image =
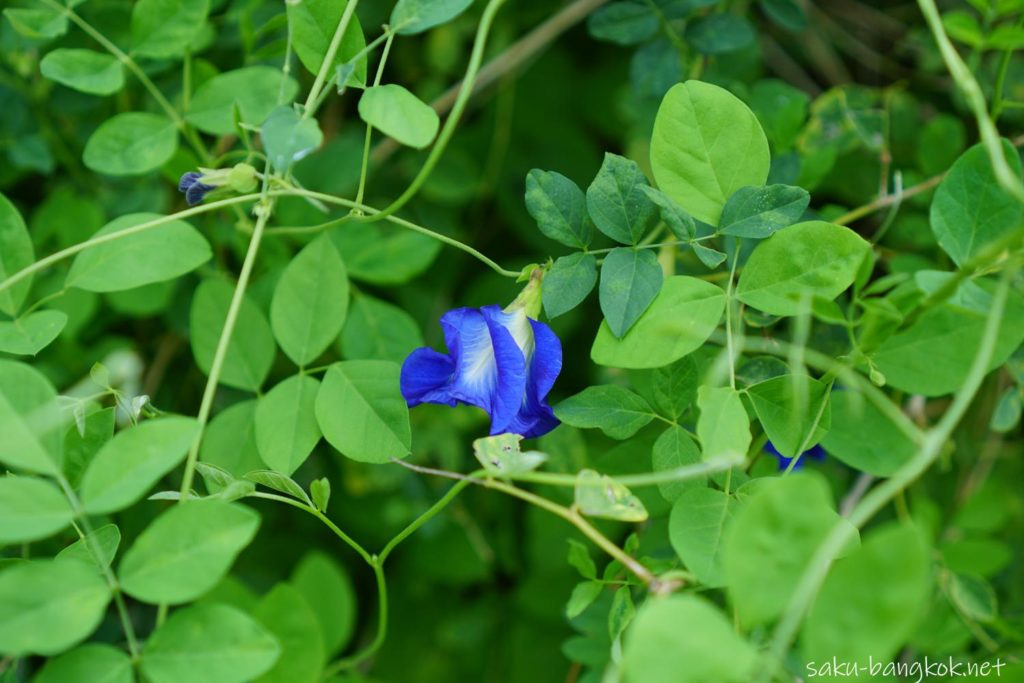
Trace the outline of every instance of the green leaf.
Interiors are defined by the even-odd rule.
[[[732,603],[736,609],[740,623],[746,627],[770,621],[783,611],[812,555],[839,518],[833,509],[831,492],[827,482],[819,475],[806,472],[799,472],[788,476],[767,480],[746,500],[727,529],[723,543],[722,564]]]
[[[940,246],[960,267],[989,243],[1015,230],[1019,225],[1024,214],[1024,206],[1001,188],[996,178],[984,146],[979,144],[967,150],[953,165],[935,192],[931,205],[930,220],[932,230]],[[1002,140],[1003,150],[1016,177],[1021,177],[1021,167],[1018,152],[1008,140]]]
[[[674,276],[666,279],[658,296],[625,336],[617,340],[606,322],[601,325],[591,350],[591,360],[600,365],[635,369],[660,367],[673,362],[699,348],[716,328],[724,310],[725,295],[721,288],[700,279],[684,276]]]
[[[211,259],[212,253],[209,243],[195,228],[182,220],[176,220],[87,248],[75,257],[65,282],[65,286],[100,292],[122,291],[157,282],[173,279],[190,272]],[[164,217],[154,213],[135,213],[122,216],[112,221],[99,230],[92,238],[115,234]]]
[[[250,391],[257,391],[268,376],[276,354],[276,348],[270,326],[260,309],[246,296],[242,301],[233,333],[221,372],[220,383],[229,386]],[[203,281],[196,290],[191,306],[190,319],[191,344],[196,363],[205,374],[209,374],[234,292],[234,286],[221,280],[209,279]]]
[[[608,618],[608,632],[611,640],[615,641],[621,634],[633,619],[635,615],[635,607],[632,598],[631,590],[629,586],[621,586],[614,594]]]
[[[753,26],[743,17],[725,11],[708,15],[687,24],[685,32],[685,41],[698,52],[705,55],[719,55],[743,49],[752,44],[756,36]]]
[[[317,379],[304,375],[296,375],[284,380],[259,399],[255,415],[255,431],[257,448],[264,463],[273,470],[290,475],[307,459],[322,436],[314,414],[320,383]]]
[[[259,526],[259,517],[253,510],[238,504],[207,498],[173,506],[158,517],[146,528],[127,551],[119,567],[118,576],[123,589],[134,598],[153,604],[179,604],[195,600],[210,590],[226,575],[237,556],[253,539]]]
[[[60,470],[65,420],[57,400],[57,392],[47,379],[35,369],[17,362],[0,360],[0,433],[3,437],[0,441],[0,461],[13,469],[56,476]]]
[[[1000,397],[990,420],[989,428],[996,432],[1005,433],[1010,431],[1019,424],[1022,412],[1022,402],[1021,391],[1019,387],[1014,386],[1006,389]]]
[[[700,487],[690,489],[682,494],[673,506],[669,522],[669,537],[673,548],[687,567],[703,585],[714,588],[726,585],[722,565],[722,541],[725,528],[736,513],[739,503],[725,492],[709,488]]]
[[[100,623],[111,598],[110,590],[93,566],[73,559],[28,561],[15,564],[0,571],[0,654],[16,657],[32,654],[51,656],[71,648],[92,633]]]
[[[848,228],[821,221],[808,221],[789,227],[759,244],[746,263],[739,279],[737,294],[739,300],[763,312],[779,316],[797,315],[804,308],[808,308],[814,298],[832,300],[852,284],[861,265],[871,250],[869,243]]]
[[[879,477],[891,476],[916,453],[915,444],[893,421],[865,396],[848,389],[833,392],[830,399],[831,427],[822,440],[822,444],[830,455],[857,470]]]
[[[0,353],[34,356],[51,344],[60,334],[67,324],[68,318],[64,312],[55,310],[41,310],[12,321],[0,321]]]
[[[696,427],[697,434],[702,446],[702,458],[708,460],[720,457],[745,457],[750,445],[751,439],[748,417],[738,393],[729,387],[716,388],[701,386],[698,391],[697,404],[701,412]]]
[[[313,503],[301,486],[288,476],[280,473],[269,470],[256,470],[245,474],[244,478],[255,483],[280,492],[293,497],[303,502],[312,507]]]
[[[583,515],[628,522],[640,522],[648,519],[648,513],[642,502],[623,485],[606,475],[602,475],[593,470],[585,469],[578,473],[575,489],[575,505]]]
[[[652,470],[656,472],[664,472],[698,464],[701,460],[701,452],[684,428],[673,424],[659,436],[652,449]],[[686,491],[696,486],[704,486],[705,476],[696,478],[658,483],[659,492],[668,502],[674,502]]]
[[[340,339],[340,351],[345,358],[351,360],[383,360],[400,363],[416,348],[425,345],[418,323],[403,309],[359,291],[353,298]]]
[[[174,416],[144,422],[121,432],[101,448],[83,476],[81,495],[85,510],[91,514],[105,514],[126,508],[139,500],[166,474],[182,460],[199,432],[199,425],[196,419]]]
[[[692,357],[687,356],[673,363],[649,372],[649,388],[647,394],[657,411],[675,422],[695,403],[700,379],[700,375],[696,364]]]
[[[627,0],[614,2],[599,8],[587,17],[587,30],[594,38],[626,46],[642,43],[655,34],[659,27],[659,17],[644,3]]]
[[[102,123],[88,139],[83,154],[83,162],[91,170],[108,175],[119,176],[141,175],[159,168],[172,158],[178,147],[178,133],[172,121],[165,116],[144,112],[128,112],[118,114]]]
[[[323,136],[316,118],[302,118],[291,106],[283,105],[274,109],[263,124],[260,132],[265,151],[273,167],[284,174],[292,164],[302,159],[318,149],[323,141]]]
[[[545,312],[549,318],[554,318],[571,310],[584,301],[597,283],[597,268],[594,256],[581,252],[557,258],[545,276],[542,291],[542,298]]]
[[[949,586],[949,595],[952,602],[956,605],[957,609],[970,619],[982,623],[991,623],[998,618],[998,605],[996,596],[992,587],[986,580],[978,576],[953,574]],[[917,534],[916,542],[920,543],[923,539]],[[906,594],[900,597],[907,598]]]
[[[770,236],[777,231],[799,221],[809,205],[810,197],[808,192],[802,188],[776,184],[762,187],[743,187],[736,191],[729,199],[723,209],[718,230],[719,234],[762,239]]]
[[[661,218],[679,240],[692,240],[696,233],[696,226],[693,218],[665,193],[652,187],[642,187],[643,191],[652,202],[658,207]]]
[[[641,607],[632,626],[626,633],[622,664],[625,679],[633,683],[660,683],[670,681],[674,683],[741,683],[751,680],[758,661],[758,653],[745,639],[738,635],[731,622],[718,608],[703,598],[693,595],[672,595],[658,600],[649,600]]]
[[[46,480],[29,477],[8,476],[0,477],[0,545],[31,542],[49,537],[65,528],[70,524],[73,514],[63,493],[54,485]]]
[[[256,608],[253,614],[278,641],[281,646],[281,654],[274,666],[253,683],[318,683],[321,679],[325,655],[319,620],[310,603],[299,590],[288,584],[279,583],[265,596]],[[317,601],[323,598],[317,595]]]
[[[344,455],[354,460],[370,463],[387,463],[393,458],[402,458],[409,454],[411,447],[411,431],[407,404],[399,389],[400,366],[386,361],[345,361],[334,364],[327,370],[316,403],[316,416],[326,440]]]
[[[696,243],[691,243],[691,247],[698,258],[707,268],[714,270],[726,260],[727,256],[725,253],[719,251]]]
[[[291,575],[291,583],[306,599],[316,616],[319,623],[326,656],[330,657],[348,644],[355,631],[358,602],[352,582],[344,566],[322,551],[312,550],[304,555]]]
[[[366,89],[359,101],[358,110],[362,120],[402,144],[418,149],[422,149],[430,145],[437,133],[439,126],[439,117],[434,110],[402,86],[395,84],[387,84]]]
[[[910,637],[928,603],[931,591],[929,551],[921,534],[914,526],[891,523],[868,535],[861,548],[833,567],[817,595],[803,628],[802,652],[805,659],[823,661],[835,657],[840,661],[889,661]]]
[[[764,12],[773,22],[786,29],[793,32],[800,32],[806,29],[808,25],[808,18],[803,8],[794,0],[759,0],[759,4]]]
[[[662,269],[653,250],[640,250],[624,248],[616,248],[607,255],[602,266],[599,297],[605,324],[613,335],[621,339],[648,308],[660,291],[664,277]]]
[[[554,411],[559,420],[571,426],[583,428],[599,428],[609,437],[620,440],[626,439],[632,436],[654,418],[654,412],[645,400],[638,395],[623,387],[609,384],[589,387],[556,405]]]
[[[158,59],[181,57],[189,50],[205,23],[209,8],[209,0],[140,0],[132,6],[131,24],[132,48],[133,54]]]
[[[586,546],[575,540],[569,538],[568,542],[569,546],[568,559],[569,564],[578,570],[581,576],[588,579],[596,579],[597,575],[597,571],[595,563]]]
[[[331,493],[330,481],[325,477],[313,480],[310,484],[310,494],[316,509],[322,512],[326,512],[328,507]]]
[[[68,28],[67,16],[63,13],[47,8],[8,8],[3,12],[17,32],[26,37],[35,40],[45,40],[59,37],[65,34]]]
[[[372,224],[362,224],[359,230],[336,230],[331,233],[331,238],[344,259],[350,277],[377,285],[391,285],[405,283],[424,272],[433,262],[440,250],[442,243],[425,235],[406,230]]]
[[[318,358],[341,333],[349,308],[349,286],[345,265],[329,237],[322,236],[309,244],[291,260],[277,284],[271,306],[271,326],[282,349],[297,365],[304,366]]]
[[[199,604],[176,611],[154,633],[147,642],[140,661],[141,670],[151,683],[244,683],[259,676],[271,668],[282,650],[276,638],[255,620],[238,609],[221,604]]]
[[[573,619],[583,613],[600,595],[603,589],[603,584],[597,581],[584,581],[575,586],[566,605],[565,612],[567,618]]]
[[[56,555],[57,559],[73,558],[94,565],[98,571],[103,572],[105,568],[110,567],[120,545],[121,535],[119,528],[113,524],[107,524],[86,535],[86,538],[81,539],[64,548]],[[98,550],[100,557],[99,562],[94,555],[94,549]]]
[[[336,0],[304,0],[286,5],[288,20],[292,36],[293,49],[306,69],[313,75],[318,74],[329,46],[347,4]],[[334,62],[328,73],[332,73],[337,67],[348,62],[366,47],[365,38],[357,16],[354,12],[340,42]],[[360,85],[366,83],[367,67],[367,58],[365,54],[354,64],[350,80]]]
[[[45,665],[33,680],[33,683],[124,683],[133,683],[132,661],[127,653],[111,645],[91,643],[79,647],[47,661]]]
[[[727,91],[715,85],[698,81],[688,81],[672,87],[665,96],[657,113],[651,143],[651,163],[655,179],[662,190],[698,220],[716,227],[725,202],[741,187],[763,185],[769,174],[769,152],[767,140],[756,117],[744,103]]]
[[[971,282],[961,286],[956,298],[924,312],[913,324],[886,340],[871,357],[876,367],[885,377],[888,384],[898,389],[927,396],[938,396],[954,392],[962,385],[967,376],[982,341],[985,320],[993,296],[975,283]],[[1024,299],[1011,291],[999,328],[992,359],[987,369],[991,371],[1004,363],[1024,339]]]
[[[216,415],[205,430],[199,457],[204,462],[213,464],[231,473],[234,477],[238,478],[255,469],[264,467],[256,445],[254,423],[256,400],[250,400],[236,403]]]
[[[755,412],[772,444],[784,457],[793,458],[819,443],[831,426],[830,404],[829,400],[831,385],[803,375],[783,375],[748,387],[748,395]]]
[[[601,167],[597,175],[586,191],[586,208],[595,225],[602,233],[623,244],[636,244],[653,225],[658,215],[657,207],[643,190],[650,185],[636,162],[614,154],[606,153]]]
[[[523,438],[520,434],[507,433],[477,439],[473,441],[473,447],[474,455],[483,468],[492,474],[499,476],[529,472],[536,469],[547,460],[547,454],[537,451],[522,452],[520,444]]]
[[[537,223],[542,234],[566,246],[579,249],[587,249],[593,237],[593,225],[587,213],[586,197],[581,189],[570,179],[556,172],[532,169],[527,176],[526,183],[525,202],[527,210]]]
[[[752,86],[748,101],[762,126],[772,147],[777,153],[795,147],[802,132],[807,118],[810,98],[805,92],[782,81],[773,79],[761,79]]]
[[[389,22],[399,35],[413,35],[450,21],[462,13],[472,4],[474,0],[398,0],[393,9]]]
[[[946,31],[954,40],[976,48],[981,48],[984,42],[984,34],[976,18],[970,13],[966,11],[950,11],[942,15],[943,24]]]
[[[77,49],[59,48],[48,53],[40,62],[40,70],[43,76],[73,89],[90,94],[102,96],[114,94],[124,87],[124,75],[122,63],[111,55],[85,49]]]
[[[31,238],[20,214],[16,208],[4,195],[0,193],[0,281],[4,281],[11,276],[34,263],[34,252]],[[32,278],[26,279],[0,292],[0,311],[13,317],[24,302],[31,286]]]
[[[298,84],[294,79],[284,76],[279,69],[267,66],[251,66],[222,73],[202,83],[196,90],[191,100],[185,117],[188,122],[204,132],[216,135],[226,135],[235,133],[235,111],[237,107],[241,123],[260,126],[276,106],[279,92],[283,92],[284,101],[292,101],[298,90]]]

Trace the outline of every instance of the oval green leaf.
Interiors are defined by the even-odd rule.
[[[178,134],[173,122],[164,116],[143,112],[126,112],[104,121],[88,140],[83,153],[83,161],[88,168],[100,173],[116,176],[140,175],[157,169],[171,159],[178,147]]]

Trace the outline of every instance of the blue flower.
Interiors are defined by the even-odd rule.
[[[816,445],[804,452],[797,457],[797,462],[793,465],[793,469],[801,469],[807,458],[819,461],[823,461],[827,454],[822,445]],[[779,462],[779,470],[787,470],[793,459],[785,456],[780,453],[770,441],[766,441],[764,451],[775,457]]]
[[[206,194],[215,189],[215,186],[206,184],[200,181],[204,174],[195,171],[183,174],[180,180],[178,188],[180,192],[184,193],[189,206],[194,206],[202,202]]]
[[[401,391],[410,408],[425,402],[453,406],[461,403],[476,406],[486,411],[492,420],[490,434],[515,433],[527,438],[539,437],[553,429],[560,423],[545,400],[561,369],[562,351],[559,339],[549,327],[527,315],[528,306],[515,304],[504,310],[496,305],[473,308],[459,308],[448,312],[440,320],[449,353],[443,354],[429,348],[415,349],[406,360],[401,370]]]

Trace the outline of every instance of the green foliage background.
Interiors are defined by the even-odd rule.
[[[1020,166],[1024,3],[1008,0],[939,3],[658,0],[361,1],[348,22],[344,2],[329,0],[6,0],[0,30],[0,452],[0,682],[85,681],[680,681],[796,680],[808,662],[939,658],[1007,663],[1001,677],[1024,681],[1024,516],[1020,428],[1024,305],[1020,265],[1024,195]],[[514,456],[483,472],[506,442],[472,443],[487,433],[486,414],[469,407],[422,406],[408,412],[398,392],[398,365],[414,347],[444,345],[437,319],[450,308],[512,302],[535,267],[544,269],[543,310],[566,353],[551,400],[563,426],[527,446],[548,456],[541,471]],[[177,182],[199,168],[218,189],[189,214]],[[766,442],[790,457],[821,443],[829,456],[782,471]],[[391,463],[406,455],[410,465],[473,476],[478,486]],[[138,234],[79,248],[89,239],[136,226]],[[219,354],[225,318],[235,319],[230,344]],[[457,85],[478,64],[474,91]]]

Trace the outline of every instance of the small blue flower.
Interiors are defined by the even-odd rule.
[[[193,171],[182,175],[178,187],[179,191],[185,194],[186,200],[189,206],[194,206],[202,202],[206,194],[215,189],[215,186],[206,184],[199,181],[205,174]]]
[[[527,315],[527,306],[514,304],[504,311],[498,305],[455,309],[445,314],[440,320],[449,354],[443,354],[429,348],[420,348],[412,352],[403,365],[401,373],[401,391],[410,408],[425,402],[453,406],[461,403],[478,406],[491,416],[491,434],[513,433],[528,438],[538,437],[554,429],[560,423],[545,400],[561,369],[562,351],[559,339],[549,327]]]
[[[801,469],[808,458],[818,461],[823,461],[827,454],[822,445],[816,445],[808,450],[803,452],[798,457],[793,469]],[[787,470],[793,459],[785,456],[780,453],[770,441],[766,441],[764,451],[775,457],[779,462],[779,470]]]

